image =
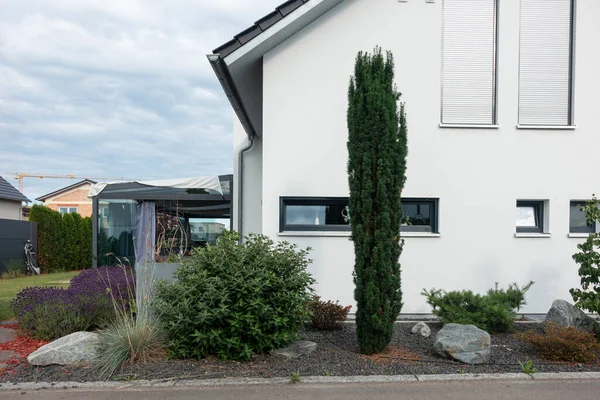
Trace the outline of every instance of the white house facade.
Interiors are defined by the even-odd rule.
[[[600,190],[598,170],[600,91],[598,40],[600,36],[600,0],[301,0],[289,1],[226,44],[216,49],[209,59],[235,111],[234,126],[234,224],[245,234],[256,232],[312,248],[310,271],[317,280],[316,290],[324,299],[339,300],[343,304],[354,304],[352,275],[354,258],[347,217],[347,90],[357,51],[372,51],[376,45],[394,53],[397,85],[405,104],[408,124],[407,181],[402,193],[405,222],[401,235],[405,241],[401,261],[404,313],[430,313],[430,309],[421,293],[422,288],[484,292],[498,284],[536,282],[528,293],[525,313],[546,313],[555,298],[571,299],[568,290],[579,285],[578,267],[572,259],[577,244],[598,227],[587,222],[577,206]]]

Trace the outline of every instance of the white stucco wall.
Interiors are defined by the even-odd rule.
[[[243,210],[242,208],[243,222],[242,233],[246,235],[251,232],[258,233],[262,232],[262,207],[261,203],[262,195],[262,141],[259,137],[255,138],[253,147],[245,153],[243,162],[244,166],[243,192],[244,198],[242,202]],[[233,224],[234,230],[239,231],[238,218],[239,193],[240,183],[238,171],[238,156],[240,151],[248,146],[249,142],[247,135],[238,119],[234,114],[233,134],[234,140],[234,151],[233,210]]]
[[[20,216],[22,203],[20,202],[6,200],[0,199],[0,219],[21,220]]]
[[[439,129],[442,63],[442,0],[433,4],[418,0],[403,3],[392,0],[348,0],[264,57],[262,160],[257,149],[247,161],[251,165],[245,187],[253,201],[244,211],[246,228],[313,248],[311,271],[319,282],[317,288],[324,298],[353,304],[353,246],[347,237],[284,236],[279,234],[279,196],[348,196],[346,130],[347,87],[358,50],[372,50],[376,44],[393,51],[396,63],[396,82],[406,104],[409,132],[408,178],[402,197],[438,197],[440,237],[407,238],[401,258],[405,313],[430,312],[420,293],[422,288],[467,289],[484,292],[498,282],[503,286],[513,282],[537,281],[529,292],[526,312],[546,312],[554,298],[571,299],[567,289],[578,285],[577,268],[571,257],[581,239],[569,238],[569,200],[585,198],[600,192],[597,163],[600,134],[595,120],[600,109],[597,40],[600,36],[600,0],[578,0],[576,27],[575,116],[576,130],[516,130],[518,101],[519,1],[500,1],[498,77],[498,129]],[[515,203],[516,199],[548,199],[551,238],[515,238]],[[238,125],[235,136],[235,155],[246,139]],[[262,215],[257,207],[258,187],[262,188]]]

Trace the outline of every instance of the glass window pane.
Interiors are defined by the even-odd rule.
[[[349,225],[350,221],[348,209],[348,204],[338,203],[339,204],[319,205],[287,205],[285,208],[285,225],[311,225],[315,226],[336,225]]]
[[[537,225],[535,207],[531,206],[517,206],[516,221],[516,226],[521,227],[536,227]]]
[[[192,242],[190,247],[204,246],[207,244],[215,245],[217,239],[222,233],[225,230],[229,227],[229,220],[224,219],[204,218],[189,218],[189,230],[190,228],[189,237]]]
[[[585,212],[580,209],[584,204],[577,202],[572,202],[570,206],[570,232],[595,232],[595,224],[588,222]]]
[[[403,215],[401,222],[401,231],[422,232],[433,232],[432,221],[432,214],[433,212],[431,203],[410,203],[402,205]]]
[[[77,213],[77,209],[76,207],[74,208],[69,208],[69,213]]]
[[[98,214],[98,266],[107,265],[114,265],[124,261],[127,264],[135,265],[135,261],[133,241],[133,232],[135,228],[135,224],[136,206],[134,201],[130,200],[99,200],[98,205],[100,211]],[[128,258],[128,264],[123,258]]]

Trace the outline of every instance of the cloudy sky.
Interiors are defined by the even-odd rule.
[[[22,172],[42,174],[70,174],[93,177],[124,177],[136,179],[159,179],[232,173],[232,112],[205,57],[213,49],[279,5],[281,0],[0,0],[0,174],[16,186],[17,184],[7,172]],[[31,199],[75,182],[71,180],[24,178],[24,192]]]

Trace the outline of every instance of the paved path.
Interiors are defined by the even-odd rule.
[[[181,400],[220,400],[231,399],[235,400],[316,399],[341,400],[411,400],[415,399],[498,400],[562,400],[566,399],[589,400],[598,400],[600,396],[600,380],[589,379],[585,380],[536,380],[490,381],[410,382],[382,383],[312,384],[262,385],[244,386],[240,385],[222,386],[156,388],[140,387],[128,387],[125,383],[122,388],[87,390],[72,389],[66,390],[59,389],[38,391],[8,390],[0,391],[0,400],[18,399],[23,400],[37,399],[52,400],[98,400],[102,399],[137,400],[141,399],[148,400],[176,399]]]

